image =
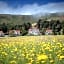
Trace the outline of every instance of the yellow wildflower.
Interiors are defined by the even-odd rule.
[[[62,51],[64,51],[64,48],[62,48]]]
[[[52,60],[50,60],[50,63],[55,62]]]
[[[11,61],[10,60],[10,64],[17,64],[15,60]]]
[[[3,55],[7,56],[8,54],[6,52],[2,52]]]
[[[14,51],[17,51],[19,49],[15,48]]]
[[[61,58],[59,59],[64,59],[64,55],[63,55],[59,57]]]
[[[41,63],[45,63],[45,61],[41,61]]]
[[[40,54],[42,55],[38,55],[37,59],[40,60],[44,60],[48,59],[48,56],[44,54]]]

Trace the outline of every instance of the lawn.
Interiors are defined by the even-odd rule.
[[[55,36],[49,35],[51,36],[26,36],[12,37],[0,37],[0,64],[64,64],[64,36],[62,35],[58,36],[60,35]]]

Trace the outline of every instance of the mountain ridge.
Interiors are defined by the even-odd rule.
[[[45,19],[45,18],[49,19],[60,18],[58,19],[62,20],[62,16],[64,21],[64,12],[62,13],[47,13],[43,15],[42,13],[39,17],[39,14],[35,15],[18,15],[6,14],[0,14],[0,24],[4,22],[6,23],[19,24],[25,23],[28,22],[32,23],[36,22],[40,19]]]

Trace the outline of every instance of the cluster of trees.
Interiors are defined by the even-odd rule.
[[[39,28],[41,33],[44,34],[45,30],[48,28],[50,28],[53,32],[54,35],[63,35],[64,33],[64,21],[54,20],[48,21],[44,20],[46,21],[42,21],[40,18],[37,24],[38,25],[38,29]]]
[[[44,21],[40,19],[39,19],[37,23],[37,27],[39,28],[41,34],[44,35],[46,29],[48,28],[52,29],[54,35],[61,35],[62,34],[63,36],[64,32],[64,21],[60,22],[59,20],[55,20],[47,21],[46,20]],[[28,33],[28,29],[33,26],[32,25],[30,22],[26,22],[28,23],[23,23],[22,25],[18,25],[8,24],[4,23],[0,24],[0,32],[1,30],[6,34],[8,34],[8,31],[11,30],[20,30],[22,36],[26,35]]]
[[[18,25],[10,24],[6,23],[8,24],[4,23],[0,24],[0,31],[3,31],[4,34],[7,35],[9,34],[9,30],[20,30],[21,35],[23,36],[27,34],[28,33],[28,29],[31,27],[31,23],[27,22],[28,23],[23,23],[22,25]]]

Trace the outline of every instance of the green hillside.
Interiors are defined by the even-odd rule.
[[[33,23],[35,21],[33,17],[34,16],[28,15],[12,15],[4,14],[0,14],[0,24],[5,23],[9,23],[16,24],[20,24],[24,23],[29,22]]]
[[[50,14],[48,14],[43,15],[42,13],[40,17],[38,13],[38,15],[16,15],[4,14],[0,14],[0,24],[5,23],[7,23],[10,24],[8,23],[15,24],[17,25],[17,24],[21,25],[21,24],[29,22],[32,23],[37,22],[41,17],[42,21],[51,19],[57,20],[57,19],[62,21],[63,19],[64,21],[64,13],[48,13]],[[43,20],[43,19],[44,19],[45,20]]]

